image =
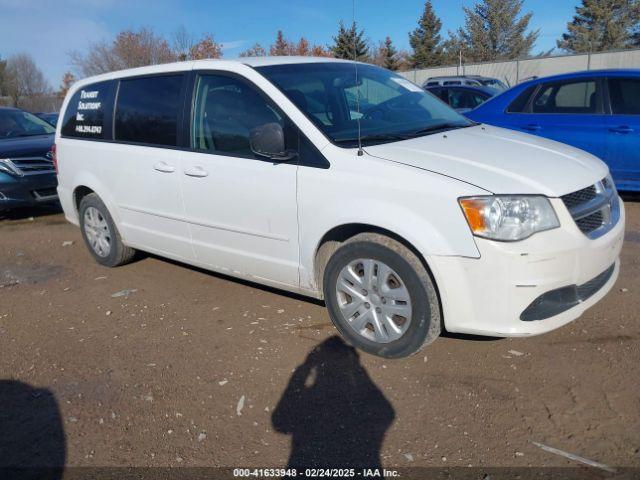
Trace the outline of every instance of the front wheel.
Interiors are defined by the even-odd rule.
[[[338,330],[352,345],[374,355],[389,358],[399,358],[415,354],[438,337],[441,329],[440,303],[431,277],[416,254],[399,242],[383,235],[367,233],[355,236],[338,249],[329,260],[325,269],[323,283],[325,300],[331,319]]]

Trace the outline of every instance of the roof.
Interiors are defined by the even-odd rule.
[[[309,63],[348,62],[352,62],[351,60],[347,60],[328,57],[295,56],[294,56],[264,56],[260,57],[244,57],[229,61],[237,61],[246,65],[253,67],[288,64]]]
[[[431,90],[440,89],[452,89],[471,90],[476,91],[483,92],[492,96],[496,95],[499,91],[493,88],[480,85],[433,85],[424,87],[427,91]]]
[[[640,76],[640,69],[601,69],[599,70],[588,70],[573,72],[559,74],[548,76],[533,78],[529,80],[522,82],[517,85],[519,87],[523,85],[535,84],[544,82],[576,78],[596,76],[604,76],[611,75],[615,76],[626,75]]]

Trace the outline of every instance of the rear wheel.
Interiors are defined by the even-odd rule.
[[[110,267],[116,267],[130,262],[135,254],[135,250],[123,244],[112,218],[103,202],[96,193],[86,195],[81,201],[79,210],[80,226],[84,241],[95,260],[101,264]]]
[[[325,299],[330,316],[337,329],[351,344],[371,354],[389,358],[405,357],[416,353],[439,336],[441,328],[440,305],[432,279],[419,258],[410,250],[399,242],[383,235],[366,233],[355,236],[338,248],[329,260],[324,272],[323,286]]]

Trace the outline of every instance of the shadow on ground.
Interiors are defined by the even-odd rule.
[[[288,467],[358,467],[377,468],[381,467],[380,450],[385,434],[395,418],[394,408],[381,391],[373,382],[361,364],[358,352],[344,343],[340,337],[333,336],[316,346],[309,354],[303,364],[297,367],[272,415],[272,422],[275,430],[292,436],[291,454],[288,463]]]
[[[62,480],[66,456],[66,444],[61,415],[55,396],[49,390],[35,388],[21,382],[9,380],[0,380],[0,478]]]
[[[25,208],[21,208],[6,210],[0,210],[0,221],[5,220],[25,220],[34,217],[38,217],[52,215],[56,215],[62,213],[61,206],[57,203],[53,204],[48,204],[35,207]]]

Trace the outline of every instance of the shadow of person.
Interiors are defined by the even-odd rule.
[[[16,479],[34,479],[57,480],[62,478],[66,457],[66,443],[60,411],[54,395],[49,390],[34,388],[22,382],[7,380],[0,380],[0,477]]]
[[[395,418],[394,409],[360,363],[358,352],[345,344],[341,338],[334,336],[314,347],[303,364],[297,367],[272,415],[272,423],[276,431],[292,435],[292,448],[288,464],[290,468],[322,467],[381,468],[380,449],[385,434]]]

